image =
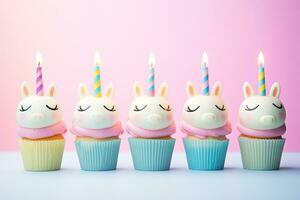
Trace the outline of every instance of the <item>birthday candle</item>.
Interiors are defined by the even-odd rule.
[[[43,86],[42,68],[41,66],[42,62],[41,54],[38,52],[37,51],[36,58],[36,66],[37,64],[36,71],[36,95],[41,96],[43,96],[44,95]]]
[[[94,93],[95,97],[100,97],[102,96],[101,85],[101,66],[100,57],[98,52],[96,49],[94,59],[95,68],[94,73]]]
[[[155,63],[155,58],[153,53],[151,53],[149,57],[149,61],[148,65],[149,63],[150,73],[148,79],[148,85],[149,83],[148,91],[148,95],[151,96],[155,96],[155,71],[154,67]]]
[[[261,96],[265,96],[266,94],[265,76],[264,63],[264,57],[262,52],[260,51],[258,58],[259,74],[258,79],[259,83],[258,85],[259,95]]]
[[[206,96],[209,95],[209,81],[208,66],[207,67],[208,63],[208,57],[206,52],[204,52],[202,56],[202,76],[201,85],[202,95]]]

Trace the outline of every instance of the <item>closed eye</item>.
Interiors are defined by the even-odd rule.
[[[167,111],[171,111],[170,105],[167,106],[167,108],[163,107],[160,103],[159,105],[163,110]]]
[[[141,108],[139,108],[135,105],[134,111],[137,111],[138,112],[143,110],[148,106],[146,105]]]
[[[191,109],[188,105],[187,108],[186,112],[195,112],[198,108],[199,110],[200,106],[198,106],[194,109]]]
[[[31,108],[32,105],[31,105],[26,108],[25,109],[23,105],[21,105],[20,112],[25,112],[26,111],[30,108]]]
[[[81,104],[78,109],[79,112],[82,112],[87,110],[92,106],[89,105],[88,107],[84,108],[82,108]]]
[[[46,105],[47,108],[53,111],[58,110],[58,106],[56,104],[54,107],[48,106],[50,105]]]
[[[278,107],[275,103],[272,103],[272,105],[279,109],[282,109],[283,107],[283,105],[281,103]]]
[[[223,105],[220,107],[217,105],[214,106],[221,111],[225,111],[226,110],[224,105]]]
[[[258,108],[259,107],[259,103],[258,105],[252,108],[250,108],[247,104],[245,110],[248,111],[252,111]]]
[[[116,111],[115,106],[112,106],[112,108],[109,108],[104,105],[102,106],[107,110],[111,112],[115,112]]]

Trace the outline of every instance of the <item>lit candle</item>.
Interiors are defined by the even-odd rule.
[[[258,79],[259,83],[258,85],[259,95],[261,96],[265,96],[266,94],[265,76],[264,63],[264,57],[262,52],[260,51],[258,58],[259,74]]]
[[[201,85],[202,95],[206,96],[209,95],[209,82],[208,65],[208,57],[206,52],[204,52],[202,56],[202,76]]]
[[[102,96],[101,85],[101,63],[102,65],[98,51],[97,50],[95,51],[94,60],[95,69],[94,74],[94,93],[95,97],[100,97]]]
[[[153,53],[151,53],[149,57],[149,62],[148,62],[150,70],[150,72],[148,80],[149,87],[148,88],[148,95],[151,96],[155,96],[155,72],[154,68],[155,62],[155,58]]]
[[[44,94],[43,85],[42,68],[41,66],[42,64],[42,58],[40,53],[38,52],[37,51],[36,58],[36,67],[37,65],[36,70],[36,95],[41,96],[45,95]]]

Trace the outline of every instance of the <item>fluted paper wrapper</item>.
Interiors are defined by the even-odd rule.
[[[131,153],[134,166],[135,170],[152,171],[158,171],[169,170],[170,168],[171,161],[174,147],[175,143],[175,139],[152,139],[132,138],[128,138],[130,146]]]
[[[120,147],[121,139],[111,139],[113,140],[97,141],[75,141],[75,144],[80,164],[80,166],[82,170],[93,171],[98,171],[115,170],[117,166],[117,164],[119,152]]]
[[[48,140],[38,140],[36,141],[24,139],[21,138],[20,141],[21,149],[21,153],[23,161],[24,169],[27,171],[49,171],[58,170],[61,168],[61,164],[64,150],[65,141],[64,139]]]
[[[278,170],[280,167],[281,158],[285,141],[285,139],[257,139],[253,138],[239,137],[239,142],[242,159],[243,167],[244,169],[255,170]]]
[[[183,141],[184,145],[189,169],[194,170],[220,170],[224,169],[224,165],[229,141],[228,139],[224,140],[210,139],[192,139],[184,138]]]

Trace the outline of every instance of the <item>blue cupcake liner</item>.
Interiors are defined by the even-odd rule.
[[[184,138],[183,141],[187,159],[188,167],[189,169],[194,170],[220,170],[224,169],[224,165],[229,141],[228,139],[224,140],[210,139],[192,139]]]
[[[149,171],[158,171],[169,170],[170,168],[171,161],[174,147],[175,143],[175,139],[152,139],[132,138],[128,138],[129,143],[134,167],[136,170]]]
[[[120,147],[121,139],[111,139],[113,140],[101,141],[75,141],[75,144],[80,164],[80,166],[82,170],[91,171],[98,171],[115,170],[117,165],[119,151]]]
[[[280,167],[281,158],[285,141],[285,139],[261,139],[242,137],[238,137],[240,148],[242,159],[243,167],[244,169],[253,170],[278,170]]]

